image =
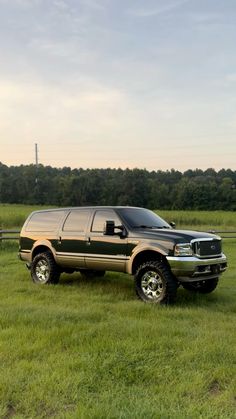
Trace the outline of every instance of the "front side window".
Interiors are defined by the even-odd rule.
[[[86,210],[74,210],[69,213],[69,214],[67,218],[63,227],[63,231],[80,232],[85,232],[87,227],[88,219],[90,215],[90,211]]]
[[[95,213],[91,231],[94,232],[104,232],[104,228],[106,221],[114,221],[114,222],[116,226],[121,225],[121,222],[115,211],[111,210],[97,210]]]

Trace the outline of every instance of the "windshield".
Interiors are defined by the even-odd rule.
[[[158,216],[153,212],[149,210],[141,208],[122,208],[118,210],[120,211],[119,212],[122,217],[127,223],[131,228],[171,228],[169,224],[160,217]]]

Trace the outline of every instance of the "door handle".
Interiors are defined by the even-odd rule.
[[[86,239],[86,245],[90,245],[91,243],[91,239],[92,238],[88,237]]]

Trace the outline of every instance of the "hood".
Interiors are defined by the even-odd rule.
[[[159,240],[166,240],[171,241],[177,243],[189,242],[194,239],[202,239],[202,238],[211,240],[212,239],[219,239],[219,236],[209,233],[196,231],[186,230],[164,229],[157,229],[140,228],[132,230],[132,237],[142,237],[146,239]]]

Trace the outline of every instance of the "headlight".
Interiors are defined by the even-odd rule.
[[[178,243],[180,244],[176,244],[174,254],[176,256],[192,256],[193,254],[192,248],[190,243]]]

